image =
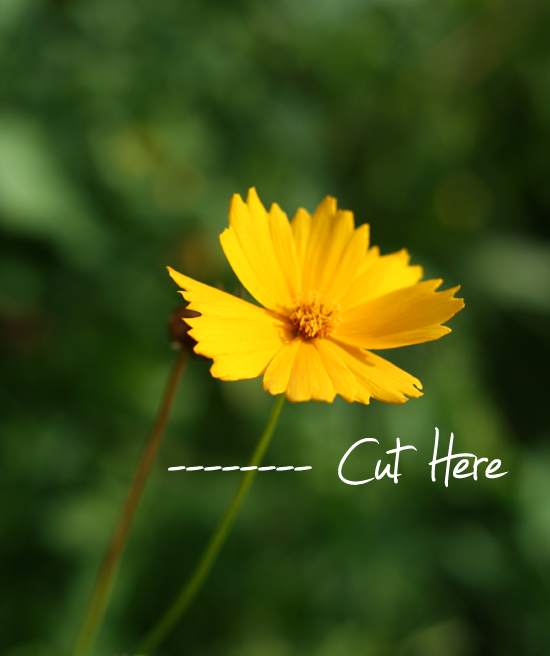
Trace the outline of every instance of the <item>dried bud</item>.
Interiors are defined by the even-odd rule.
[[[201,316],[200,313],[188,309],[186,304],[179,305],[171,316],[168,325],[169,335],[172,342],[172,346],[177,349],[184,348],[192,352],[197,342],[187,334],[191,327],[184,320]]]

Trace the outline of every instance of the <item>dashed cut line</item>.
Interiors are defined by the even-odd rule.
[[[235,466],[224,467],[218,466],[209,466],[211,467],[197,466],[190,467],[182,466],[177,466],[175,467],[169,467],[167,471],[179,471],[183,470],[190,471],[200,471],[198,470],[211,471],[219,470],[226,471],[252,471],[250,470],[267,471],[273,470],[280,471],[287,471],[291,470],[298,471],[304,471],[312,469],[312,466],[295,467],[291,466],[284,466],[280,467],[270,466],[261,467],[253,466],[247,466],[243,467]]]

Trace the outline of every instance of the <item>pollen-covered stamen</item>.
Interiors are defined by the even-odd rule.
[[[310,291],[304,295],[300,294],[294,301],[293,310],[290,316],[291,321],[297,330],[297,334],[306,339],[312,339],[316,337],[324,337],[331,333],[341,321],[339,317],[339,308],[338,304],[333,303],[326,298],[315,291]]]

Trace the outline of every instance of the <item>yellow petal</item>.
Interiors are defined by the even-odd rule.
[[[417,388],[423,388],[419,380],[382,358],[374,354],[355,347],[339,344],[338,349],[338,354],[354,376],[357,382],[357,388],[355,400],[368,405],[371,397],[384,402],[398,404],[406,402],[408,397],[417,398],[423,394]]]
[[[277,204],[273,204],[270,210],[268,217],[271,237],[275,255],[285,278],[287,286],[290,291],[292,298],[295,298],[301,290],[301,271],[299,267],[294,238],[290,224],[286,215]]]
[[[189,334],[198,342],[194,352],[214,360],[211,370],[212,375],[223,380],[237,380],[256,377],[262,374],[273,357],[282,346],[294,337],[289,325],[279,317],[268,311],[219,290],[200,283],[169,268],[170,274],[177,284],[187,290],[181,293],[190,303],[189,309],[200,312],[201,317],[185,320],[192,328]]]
[[[332,402],[336,395],[336,391],[323,363],[321,356],[313,343],[306,340],[300,340],[297,348],[286,391],[287,399],[292,402],[296,402],[312,400]]]
[[[327,196],[317,208],[311,218],[311,229],[302,269],[303,293],[313,290],[324,294],[323,283],[333,271],[335,262],[339,260],[342,249],[347,243],[353,229],[353,216],[349,213],[342,214],[342,221],[335,221],[337,210],[336,199]]]
[[[263,380],[263,385],[264,389],[274,395],[285,393],[287,389],[297,352],[303,339],[297,337],[284,345],[274,356],[270,362],[265,372]]]
[[[347,241],[342,247],[338,256],[339,260],[334,259],[326,264],[327,275],[321,284],[324,294],[334,302],[341,302],[343,297],[345,296],[357,274],[358,269],[364,259],[368,247],[369,233],[369,228],[368,224],[364,224],[351,232]],[[338,255],[338,249],[336,246],[333,251]]]
[[[298,337],[288,343],[277,352],[269,364],[264,375],[263,383],[264,389],[275,395],[286,392],[290,401],[303,401],[311,399],[333,401],[336,392],[351,403],[355,399],[357,387],[356,380],[338,353],[340,347],[326,340],[316,339],[309,341],[305,341]],[[312,346],[316,349],[319,357],[310,351]],[[300,350],[300,358],[297,357]],[[330,385],[332,381],[333,390]]]
[[[342,323],[337,327],[332,336],[337,341],[367,349],[383,349],[421,343],[437,339],[451,330],[441,324],[449,319],[464,306],[463,300],[452,298],[459,287],[440,292],[434,291],[443,282],[439,280],[430,280],[397,290],[378,298],[368,301],[360,306],[341,314]]]
[[[354,308],[368,301],[402,288],[410,286],[418,282],[424,273],[421,266],[408,266],[411,257],[405,249],[398,252],[380,257],[377,249],[371,249],[372,255],[365,259],[362,267],[363,271],[353,282],[344,296],[340,300],[341,306],[344,311]]]
[[[283,270],[274,248],[270,223],[268,216],[254,189],[250,189],[246,205],[238,194],[234,195],[231,201],[229,215],[230,227],[223,232],[220,239],[224,252],[235,273],[244,286],[256,300],[267,308],[279,312],[287,311],[290,307],[294,292],[289,286],[288,277]]]
[[[368,268],[380,257],[380,250],[378,246],[372,246],[365,254],[363,259],[359,267],[356,275],[358,276],[362,274]]]
[[[353,214],[349,212],[336,212],[336,199],[330,199],[334,204],[333,215],[328,215],[323,206],[329,207],[328,203],[321,204],[322,212],[318,209],[313,216],[312,232],[304,269],[304,281],[308,290],[315,290],[323,294],[327,291],[328,284],[332,279],[353,232],[354,228]],[[320,217],[315,221],[316,215]]]
[[[316,288],[323,274],[325,261],[330,249],[330,239],[333,220],[337,210],[336,199],[329,196],[327,196],[320,204],[314,213],[311,218],[311,227],[302,270],[303,291],[306,292],[312,290],[322,293],[323,290]]]
[[[301,271],[303,270],[310,233],[311,227],[311,217],[305,209],[300,208],[294,217],[291,222],[291,227],[294,239],[296,252],[298,261],[298,265]]]
[[[337,211],[336,200],[331,197],[326,197],[311,217],[305,213],[298,213],[292,223],[297,255],[302,275],[302,293],[315,291],[337,302],[343,296],[356,276],[367,252],[368,244],[369,228],[366,224],[355,230],[353,215],[350,211]]]
[[[342,359],[340,354],[341,349],[337,344],[325,339],[314,339],[312,342],[318,351],[327,372],[333,384],[337,394],[343,397],[347,402],[353,402],[355,398],[357,389],[357,383],[356,379]]]

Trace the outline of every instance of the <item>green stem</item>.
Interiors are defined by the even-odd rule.
[[[172,370],[155,424],[148,440],[124,506],[112,535],[111,540],[102,562],[95,586],[90,599],[85,617],[72,656],[87,656],[91,653],[104,616],[123,552],[125,548],[136,511],[146,482],[157,455],[187,358],[187,352],[183,349]]]
[[[245,473],[226,513],[203,553],[196,567],[173,604],[157,624],[146,636],[138,648],[138,653],[144,654],[152,650],[160,644],[183,616],[198,594],[215,563],[222,547],[233,524],[248,490],[257,472],[256,468]],[[248,466],[253,467],[259,466],[275,429],[285,398],[284,394],[278,397],[273,407],[267,423],[250,460]]]

